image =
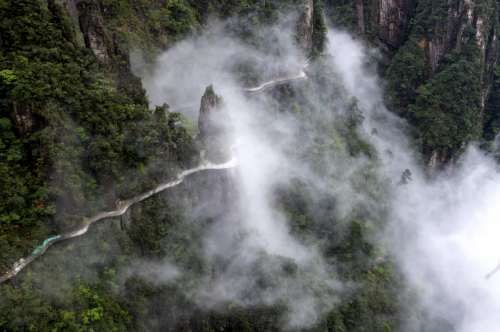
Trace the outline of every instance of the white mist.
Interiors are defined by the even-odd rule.
[[[365,62],[367,51],[363,44],[344,32],[330,31],[328,35],[330,42],[328,50],[333,55],[344,80],[344,84],[350,95],[357,97],[360,101],[358,105],[365,115],[365,130],[369,132],[376,127],[379,152],[389,149],[394,153],[394,159],[385,159],[385,166],[394,183],[406,168],[411,169],[413,181],[398,192],[393,203],[394,212],[387,230],[387,237],[395,239],[389,244],[395,252],[400,253],[400,258],[412,282],[422,287],[424,291],[423,300],[433,313],[442,315],[454,325],[457,331],[497,331],[500,327],[500,273],[485,281],[485,275],[499,264],[500,256],[500,175],[494,162],[485,156],[473,146],[469,148],[462,163],[450,174],[441,174],[434,180],[427,180],[409,149],[404,134],[397,128],[401,120],[389,112],[382,104],[382,95],[376,75],[366,69]]]

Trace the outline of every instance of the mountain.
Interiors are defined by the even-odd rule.
[[[499,51],[497,40],[498,30],[498,6],[496,2],[456,1],[382,1],[376,2],[354,1],[347,2],[328,1],[331,20],[348,28],[372,45],[380,45],[387,62],[387,102],[394,112],[404,117],[418,130],[416,134],[421,140],[421,151],[431,171],[457,161],[463,153],[467,143],[473,140],[492,139],[492,130],[496,133],[498,114],[495,97],[490,98],[495,82],[494,70],[497,66]]]
[[[394,113],[408,121],[415,148],[432,171],[458,161],[470,139],[492,138],[498,118],[495,73],[498,55],[496,40],[497,2],[394,2],[291,0],[84,0],[78,1],[4,0],[0,1],[0,173],[0,273],[10,278],[0,284],[0,327],[7,331],[108,331],[214,331],[282,330],[287,331],[455,331],[451,324],[421,305],[419,289],[409,281],[392,248],[385,247],[393,200],[411,179],[411,171],[402,169],[401,181],[395,184],[383,165],[393,152],[380,150],[377,129],[365,133],[359,101],[348,93],[334,58],[327,52],[326,21],[349,30],[362,41],[379,49],[382,59],[374,53],[363,70],[371,74],[380,70],[386,83],[386,102]],[[121,201],[138,199],[123,215],[95,221],[84,235],[68,239],[64,236],[83,229],[91,217],[118,209]],[[196,117],[189,118],[174,107],[185,99],[196,106]],[[141,194],[161,184],[176,182],[172,187],[139,201]],[[207,165],[223,165],[237,156],[238,167],[203,169]],[[17,272],[15,268],[29,257],[37,258]],[[303,70],[308,79],[289,80]],[[253,94],[247,89],[264,85],[263,89]],[[49,248],[40,255],[31,255],[40,248]],[[61,235],[54,243],[43,242]]]

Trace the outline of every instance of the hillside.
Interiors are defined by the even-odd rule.
[[[391,242],[395,199],[404,195],[413,172],[391,162],[398,151],[385,148],[384,136],[391,125],[410,137],[407,148],[425,165],[426,174],[435,174],[445,166],[456,164],[470,141],[483,140],[482,147],[491,152],[499,118],[496,68],[498,56],[497,33],[498,10],[496,2],[388,1],[251,0],[81,0],[0,0],[0,173],[0,274],[10,278],[0,284],[0,330],[9,331],[358,331],[456,331],[450,322],[421,303],[422,290],[409,279]],[[380,51],[366,57],[362,68],[368,79],[380,72],[386,85],[382,95],[394,118],[384,113],[364,114],[364,103],[351,94],[349,79],[329,50],[327,31],[329,21],[338,28],[344,28]],[[17,272],[14,265],[42,248],[42,254]],[[177,107],[187,102],[194,106],[188,113]],[[48,246],[44,240],[60,236]]]

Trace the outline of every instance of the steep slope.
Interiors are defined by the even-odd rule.
[[[100,210],[115,209],[116,197],[127,198],[175,174],[176,168],[190,167],[193,153],[192,138],[185,129],[175,125],[175,119],[166,118],[164,108],[152,116],[140,79],[128,70],[126,54],[117,52],[112,46],[107,49],[108,63],[100,63],[89,50],[77,44],[72,21],[60,4],[49,1],[49,7],[42,1],[31,0],[23,3],[8,1],[0,9],[2,42],[1,47],[3,60],[0,66],[2,83],[0,87],[2,136],[1,140],[2,190],[0,210],[2,226],[0,232],[2,244],[0,269],[4,270],[17,259],[26,255],[52,234],[73,230],[87,217]]]
[[[268,94],[280,101],[273,107],[260,102],[254,105],[255,117],[270,113],[275,122],[286,116],[299,126],[296,135],[286,138],[288,145],[300,148],[289,151],[300,163],[306,163],[320,181],[310,184],[308,175],[295,174],[293,181],[277,184],[270,198],[273,204],[286,215],[290,231],[301,246],[315,246],[321,254],[309,262],[300,262],[284,255],[270,254],[263,248],[255,247],[255,236],[245,221],[248,213],[241,186],[243,174],[230,170],[194,174],[185,178],[183,186],[177,186],[132,206],[131,211],[122,217],[123,232],[118,230],[116,219],[94,225],[83,237],[56,245],[45,253],[44,259],[33,262],[22,274],[20,279],[1,286],[3,296],[0,300],[0,322],[7,330],[35,328],[42,331],[58,328],[84,330],[164,331],[169,329],[181,331],[218,329],[223,328],[231,331],[328,329],[340,331],[370,330],[381,331],[405,326],[408,319],[425,319],[417,305],[415,292],[406,282],[393,262],[374,246],[387,216],[386,199],[391,196],[392,185],[379,173],[378,153],[360,126],[363,120],[354,100],[347,100],[334,68],[326,58],[311,64],[308,74],[312,83],[299,86],[282,86]],[[359,195],[368,199],[345,214],[344,203]],[[337,188],[346,169],[352,171],[347,187]],[[214,107],[215,92],[209,90],[203,98]],[[259,121],[270,130],[274,130],[268,114]],[[406,331],[426,331],[425,326]],[[258,109],[266,109],[264,113],[258,114]],[[346,105],[347,112],[339,112]],[[343,287],[352,283],[357,287]]]
[[[425,160],[431,170],[448,163],[453,163],[463,152],[468,141],[481,138],[484,125],[484,113],[493,85],[493,75],[499,56],[497,39],[498,19],[498,4],[493,1],[480,2],[463,0],[458,2],[421,0],[417,2],[405,1],[382,1],[366,3],[362,1],[352,1],[347,4],[331,1],[331,15],[334,21],[351,29],[375,45],[381,43],[389,60],[387,73],[388,89],[388,102],[393,111],[405,117],[415,126],[422,141],[421,150]],[[491,110],[487,117],[491,121]]]
[[[391,0],[366,1],[358,0],[344,1],[332,0],[327,0],[327,13],[335,25],[346,27],[361,37],[372,42],[375,45],[381,45],[388,56],[403,45],[408,35],[411,21],[415,14],[415,9],[418,2],[410,0],[403,0],[399,1]]]
[[[250,176],[269,155],[257,155],[245,175],[228,169],[188,176],[183,184],[134,205],[121,219],[108,219],[90,228],[85,236],[58,243],[11,281],[0,286],[0,327],[8,331],[38,330],[121,331],[209,330],[250,331],[255,330],[432,331],[426,311],[419,308],[417,291],[410,286],[390,255],[376,245],[386,224],[390,198],[396,188],[382,171],[375,137],[362,132],[363,116],[345,90],[330,56],[312,60],[307,71],[308,79],[266,90],[266,97],[245,100],[259,129],[265,133],[270,147],[283,149],[282,154],[296,167],[287,179],[285,165],[276,162],[270,192],[241,200],[243,189],[257,182]],[[128,199],[198,163],[199,150],[205,145],[210,158],[226,159],[227,142],[210,146],[210,138],[221,139],[220,99],[210,87],[206,89],[200,111],[200,135],[198,140],[180,124],[190,124],[180,114],[169,112],[167,104],[150,111],[140,81],[130,70],[127,54],[119,47],[128,25],[108,29],[109,17],[148,24],[153,10],[190,7],[188,2],[111,1],[106,4],[91,0],[76,3],[85,47],[77,43],[68,14],[57,3],[31,0],[9,1],[0,8],[2,47],[1,75],[4,85],[0,86],[2,139],[1,167],[7,180],[2,186],[2,268],[35,247],[52,232],[72,231],[88,216],[102,210],[114,210],[115,198]],[[202,2],[217,13],[243,15],[227,24],[228,34],[235,33],[247,45],[263,50],[276,43],[275,35],[248,34],[250,27],[265,19],[280,21],[277,30],[297,33],[296,47],[301,56],[319,53],[324,42],[324,26],[318,1],[273,1]],[[271,235],[290,236],[294,248],[308,248],[313,254],[302,261],[285,254],[269,253],[252,224],[262,220],[248,217],[263,207],[249,204],[264,199],[276,214],[262,221],[270,223],[280,214],[284,219],[284,232]],[[260,82],[271,72],[258,73],[254,67],[240,81],[247,83]],[[288,21],[279,15],[296,11],[299,15]],[[154,41],[154,35],[138,30],[130,34],[143,34]],[[264,9],[254,16],[247,14],[257,6]],[[449,324],[442,324],[440,331],[453,331]],[[123,17],[111,8],[123,10]],[[18,230],[12,220],[20,220]],[[257,73],[263,77],[249,79]],[[279,52],[279,44],[271,50]]]
[[[137,58],[136,63],[137,69],[146,72],[151,69],[160,51],[168,49],[184,38],[199,35],[203,28],[215,24],[215,30],[218,21],[224,21],[223,25],[229,35],[238,36],[246,40],[254,47],[265,47],[266,38],[255,32],[257,28],[281,24],[284,29],[293,33],[300,50],[304,56],[309,56],[313,51],[323,52],[323,42],[326,31],[322,16],[322,8],[319,1],[307,0],[247,1],[226,0],[228,1],[198,0],[183,1],[179,0],[165,1],[152,0],[138,1],[133,0],[121,1],[99,1],[108,35],[116,32],[120,43],[128,51],[134,53]]]
[[[419,4],[417,17],[413,26],[409,41],[401,48],[388,69],[388,78],[390,82],[391,94],[390,101],[394,110],[406,116],[420,130],[423,140],[422,150],[430,168],[436,168],[441,164],[454,161],[463,151],[468,141],[479,138],[483,129],[483,116],[486,103],[489,97],[493,83],[493,71],[496,66],[499,54],[497,41],[498,9],[496,2],[476,3],[463,1],[453,5],[438,2],[434,4],[423,2]]]

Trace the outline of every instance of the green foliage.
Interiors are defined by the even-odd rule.
[[[325,0],[326,7],[325,14],[332,23],[336,29],[347,29],[352,32],[356,33],[359,37],[367,41],[374,47],[379,47],[381,43],[379,39],[379,29],[378,20],[372,19],[379,16],[379,11],[380,1],[361,1],[363,6],[364,24],[364,34],[358,24],[359,22],[357,7],[360,1],[356,0],[343,1],[341,0]],[[405,30],[405,35],[407,34]]]
[[[93,225],[85,236],[55,245],[21,273],[15,281],[0,285],[0,326],[7,331],[111,331],[214,330],[229,326],[236,331],[273,330],[284,329],[282,323],[295,314],[291,308],[307,310],[315,324],[309,329],[319,331],[384,331],[400,328],[406,317],[422,318],[417,293],[409,287],[390,258],[382,257],[380,247],[374,247],[389,215],[388,204],[393,188],[379,173],[380,163],[372,139],[362,131],[363,116],[357,106],[357,100],[348,98],[335,68],[320,56],[308,68],[309,80],[299,85],[283,86],[272,92],[277,103],[257,105],[278,116],[291,116],[301,127],[290,146],[297,147],[291,154],[308,165],[312,175],[321,180],[322,186],[314,187],[298,175],[290,185],[275,187],[274,204],[288,216],[290,233],[303,243],[316,247],[325,261],[313,264],[337,267],[323,280],[290,258],[258,252],[246,278],[257,281],[253,293],[243,289],[241,298],[267,298],[273,291],[280,295],[279,302],[244,306],[237,302],[221,301],[212,307],[197,306],[214,300],[196,291],[203,287],[210,289],[223,279],[218,276],[230,267],[224,257],[206,255],[202,251],[205,232],[228,211],[213,211],[222,208],[213,189],[216,185],[234,190],[222,171],[194,174],[172,190],[153,196],[131,208],[130,226],[123,220],[107,220]],[[42,0],[8,1],[0,6],[1,32],[6,48],[0,70],[13,70],[17,78],[0,87],[0,176],[5,180],[0,187],[0,261],[3,269],[51,234],[77,227],[81,221],[105,206],[106,191],[111,188],[124,200],[175,176],[178,170],[196,165],[198,154],[193,141],[197,126],[179,113],[169,112],[168,105],[158,106],[151,114],[139,81],[116,64],[108,69],[101,68],[88,51],[78,46],[66,25],[56,21]],[[264,8],[256,1],[205,1],[201,2],[165,1],[165,8],[157,8],[149,1],[103,0],[108,32],[118,30],[120,41],[153,58],[164,37],[174,38],[197,33],[199,23],[210,14],[223,18],[238,14],[246,22],[227,22],[227,32],[242,38],[247,45],[279,54],[282,50],[273,46],[272,37],[252,33],[249,27],[283,23],[284,17],[304,5],[303,1],[267,1]],[[243,82],[253,84],[259,81],[259,64],[242,65],[238,63]],[[14,102],[33,117],[35,126],[23,129],[14,117]],[[324,46],[324,23],[317,13],[315,20],[314,51],[320,52]],[[358,284],[354,290],[345,291],[330,287],[333,280]],[[163,276],[165,260],[180,268],[170,279]],[[237,228],[238,240],[247,235],[244,227],[232,216],[229,228]],[[345,198],[363,202],[346,209],[341,202]],[[313,304],[304,303],[301,291],[314,295]],[[348,192],[338,188],[340,182],[353,190]],[[207,203],[193,209],[196,200]],[[137,9],[147,18],[141,23]],[[20,223],[20,231],[9,227]],[[24,248],[24,239],[33,241]],[[116,225],[121,225],[126,231],[118,231]],[[310,304],[320,309],[311,312]]]
[[[147,107],[148,103],[139,79],[121,67],[119,57],[113,56],[114,66],[106,70],[100,67],[89,51],[77,45],[72,23],[67,16],[62,21],[54,15],[66,15],[57,3],[55,14],[49,11],[43,1],[28,0],[23,2],[7,1],[0,8],[0,23],[4,48],[0,65],[3,80],[9,83],[0,85],[0,122],[2,127],[0,146],[0,171],[3,177],[0,207],[1,222],[0,235],[3,249],[0,254],[0,272],[4,272],[13,262],[31,251],[52,233],[56,234],[79,227],[83,220],[106,207],[110,200],[106,198],[110,191],[120,197],[130,197],[174,176],[179,168],[191,167],[193,160],[192,155],[197,155],[192,144],[192,134],[183,129],[181,123],[171,126],[163,111],[153,115]],[[14,112],[23,113],[24,123],[18,123]],[[20,225],[19,230],[10,227]]]
[[[110,36],[112,31],[117,31],[119,44],[127,51],[141,56],[144,62],[139,70],[147,72],[154,63],[160,50],[170,47],[181,38],[197,35],[201,28],[201,23],[199,15],[195,9],[181,0],[170,0],[159,2],[150,0],[142,1],[137,7],[133,0],[102,0],[104,22]],[[165,5],[160,6],[161,2]]]
[[[1,71],[0,72],[0,77],[2,77],[4,81],[5,84],[10,85],[14,81],[18,78],[17,77],[14,73],[14,70],[10,70],[6,69]]]
[[[500,66],[497,66],[494,71],[493,76],[494,83],[491,91],[491,95],[485,108],[484,114],[482,120],[483,131],[482,132],[482,137],[486,142],[490,142],[494,141],[497,135],[500,131]],[[487,143],[482,146],[486,148],[490,145]]]
[[[450,155],[458,155],[464,147],[464,143],[471,138],[475,131],[478,117],[478,112],[481,95],[481,64],[477,59],[477,52],[465,57],[461,51],[462,55],[457,52],[452,54],[451,61],[442,65],[441,71],[428,80],[426,84],[419,87],[416,91],[415,103],[409,105],[407,118],[422,132],[424,151],[428,153],[434,150],[441,152],[449,151]]]
[[[312,37],[313,45],[313,51],[320,54],[326,51],[326,47],[327,41],[326,35],[328,31],[324,18],[324,1],[314,0],[313,5],[314,5],[313,20],[313,33]]]
[[[469,27],[463,31],[460,48],[442,56],[440,67],[432,70],[428,52],[429,38],[443,38],[449,28],[447,23],[450,7],[456,8],[459,4],[441,0],[433,1],[418,1],[415,18],[410,21],[411,31],[408,41],[398,51],[390,63],[387,72],[387,79],[389,86],[387,93],[387,101],[393,111],[407,118],[417,130],[422,141],[421,150],[428,161],[433,153],[437,153],[444,160],[449,160],[460,154],[468,141],[478,138],[481,131],[479,115],[481,108],[481,94],[485,92],[489,83],[485,64],[481,59],[480,51],[473,26]],[[485,41],[488,45],[492,35],[489,33],[498,19],[498,4],[492,1],[479,4],[475,9],[475,15],[481,16],[485,25]],[[490,64],[498,55],[498,46],[486,48],[486,59]],[[492,124],[489,109],[487,112],[485,125]],[[452,38],[459,37],[453,34]]]
[[[406,185],[408,184],[407,180],[412,180],[411,177],[411,171],[408,169],[407,169],[403,172],[402,173],[401,178],[399,182],[397,183],[400,185]]]
[[[173,112],[175,113],[168,113],[168,119],[176,124],[178,124],[185,128],[189,135],[193,137],[199,133],[198,124],[198,120],[192,120],[194,121],[189,120],[184,114]]]
[[[436,23],[434,15],[429,21],[424,21],[419,14],[409,41],[401,48],[391,62],[387,71],[387,79],[389,83],[388,101],[393,111],[407,118],[412,125],[418,130],[422,139],[422,151],[428,159],[434,150],[448,159],[462,152],[466,142],[472,138],[476,137],[476,133],[482,88],[481,75],[484,65],[479,59],[479,49],[474,38],[469,39],[468,43],[462,46],[462,50],[444,55],[442,64],[436,74],[431,70],[429,61],[426,57],[423,47],[426,41],[418,27],[428,27]]]

